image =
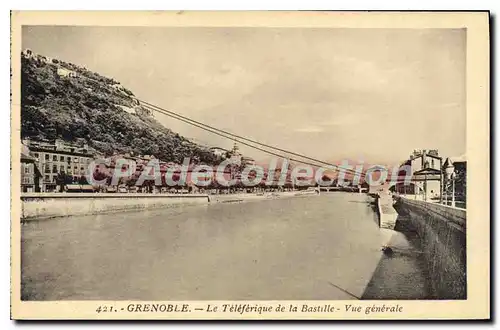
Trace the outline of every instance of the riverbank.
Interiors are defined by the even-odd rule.
[[[61,217],[102,214],[126,211],[172,207],[178,205],[205,204],[209,203],[208,195],[196,194],[187,195],[175,194],[118,194],[72,193],[40,193],[36,194],[25,194],[21,196],[21,220],[25,221],[30,220],[37,220]]]
[[[395,230],[396,222],[398,215],[396,211],[393,206],[394,201],[391,195],[382,194],[377,196],[377,203],[378,211],[380,219],[380,228],[382,229]]]
[[[407,299],[467,299],[466,252],[466,210],[430,202],[399,196],[395,196],[395,203],[392,202],[393,198],[388,195],[383,194],[377,197],[376,205],[383,246],[391,248],[383,256],[370,284],[365,292],[364,299],[387,299],[393,297],[399,299],[403,297]],[[393,265],[399,259],[405,266],[400,276],[396,277],[391,272]],[[414,279],[421,278],[416,282],[424,285],[417,286],[404,280],[408,278]]]
[[[182,205],[186,205],[216,203],[225,203],[251,201],[303,196],[316,195],[319,193],[313,190],[307,191],[278,192],[258,194],[236,194],[218,195],[196,194],[158,194],[124,193],[103,194],[91,193],[37,193],[23,194],[21,197],[21,220],[25,221],[30,220],[38,220],[59,217],[63,217],[83,215],[90,215],[147,209],[167,208]]]
[[[295,197],[316,195],[320,195],[317,191],[311,190],[304,191],[277,192],[266,193],[254,194],[238,194],[216,195],[209,195],[210,202],[217,203],[230,203],[250,201],[264,200],[273,199]]]
[[[438,299],[467,299],[466,226],[467,211],[464,209],[397,196],[395,206],[399,215],[398,221],[412,227],[413,231],[420,237],[422,245],[422,251],[428,266],[433,289]]]
[[[375,210],[377,214],[381,243],[381,248],[390,248],[384,253],[380,252],[380,260],[362,297],[364,300],[387,299],[435,299],[436,296],[432,286],[425,256],[422,251],[422,243],[420,238],[409,225],[407,219],[399,215],[393,204],[392,195],[382,194],[375,196]]]

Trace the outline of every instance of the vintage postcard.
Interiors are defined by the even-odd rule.
[[[489,12],[57,12],[15,11],[11,13],[12,116],[11,318],[19,320],[42,319],[276,319],[347,320],[356,319],[490,319]]]

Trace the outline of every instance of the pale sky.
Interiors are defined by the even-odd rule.
[[[337,161],[344,158],[359,161],[387,163],[405,160],[413,149],[438,149],[442,157],[465,154],[466,113],[465,104],[465,67],[466,35],[463,29],[361,29],[251,28],[93,27],[23,27],[23,48],[29,48],[37,53],[79,65],[119,81],[140,99],[213,126],[269,144],[328,161]],[[230,148],[233,142],[156,113],[157,120],[182,135],[210,145]],[[265,154],[240,145],[243,153],[258,159],[267,158]]]

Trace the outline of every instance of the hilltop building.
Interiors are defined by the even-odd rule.
[[[57,74],[61,77],[77,77],[77,73],[71,70],[65,69],[67,68],[58,67],[57,70]]]
[[[242,155],[237,144],[238,143],[234,143],[233,147],[229,153],[230,153],[230,156],[241,160],[241,157]]]
[[[28,49],[24,49],[21,53],[21,56],[25,58],[28,58],[35,59],[40,62],[48,63],[52,63],[53,61],[53,59],[49,57],[37,54],[32,51],[33,50]]]
[[[37,55],[30,49],[27,48],[23,50],[21,54],[24,58],[33,58]]]
[[[225,157],[230,151],[226,149],[219,147],[212,147],[208,149],[215,155],[219,157],[225,158]]]

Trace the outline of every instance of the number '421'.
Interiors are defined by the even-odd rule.
[[[112,306],[98,306],[96,310],[97,313],[106,312],[113,312],[118,310]]]

